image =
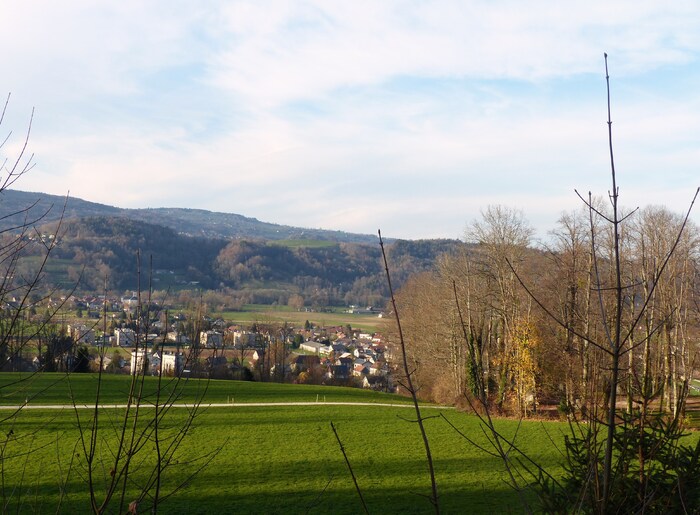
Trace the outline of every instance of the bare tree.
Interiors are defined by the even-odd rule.
[[[83,451],[71,460],[65,477],[56,479],[59,484],[72,474],[82,475],[91,496],[91,510],[96,513],[112,511],[136,513],[139,503],[155,512],[161,502],[183,485],[167,483],[167,472],[174,466],[189,466],[189,476],[185,482],[204,467],[218,448],[206,453],[197,452],[190,457],[182,453],[182,444],[197,414],[201,398],[206,392],[206,384],[193,388],[200,396],[189,399],[187,417],[175,417],[176,402],[184,393],[188,381],[180,375],[170,379],[163,377],[162,361],[157,369],[148,369],[148,355],[158,350],[157,343],[149,339],[151,321],[159,315],[153,312],[152,289],[149,283],[145,297],[139,285],[139,300],[133,320],[137,329],[134,356],[141,356],[142,366],[132,373],[125,409],[102,406],[104,350],[100,356],[94,403],[88,416],[75,401],[73,405],[80,436],[77,446]],[[41,370],[51,368],[61,356],[73,351],[71,339],[53,324],[53,318],[63,303],[53,303],[45,315],[28,322],[28,314],[57,293],[42,282],[49,258],[60,241],[62,217],[54,224],[53,235],[45,236],[35,227],[47,215],[35,203],[1,219],[5,228],[0,231],[0,366],[24,366],[25,350],[35,345],[44,362]],[[29,383],[34,376],[25,374],[12,383],[3,383],[4,395],[11,389],[28,392],[25,402],[14,411],[3,411],[0,423],[7,438],[0,439],[0,485],[5,485],[6,462],[31,457],[32,434],[16,434],[14,423],[31,400]],[[27,151],[32,119],[17,156],[0,159],[0,195],[33,167],[32,156]],[[5,511],[15,495],[19,506],[22,491],[0,488],[0,500]],[[8,106],[9,96],[0,114],[1,127]],[[10,139],[10,132],[0,143],[1,152]],[[56,376],[56,381],[67,380],[70,386],[70,375]],[[106,307],[104,308],[103,328],[106,333]],[[57,364],[71,371],[63,359]],[[29,256],[32,260],[31,267],[24,264]],[[139,261],[137,268],[140,283],[141,266]],[[135,358],[132,363],[135,368],[139,360]],[[62,298],[70,298],[72,290]]]
[[[391,280],[384,244],[382,239],[381,232],[378,233],[383,260],[393,311],[397,325],[398,341],[400,348],[403,376],[403,386],[411,396],[413,403],[416,416],[415,421],[419,428],[425,450],[431,484],[431,494],[429,499],[434,509],[435,513],[440,513],[440,506],[436,479],[431,451],[428,437],[424,424],[425,417],[422,415],[418,400],[417,389],[413,382],[413,372],[409,365],[405,342],[400,318]]]
[[[572,321],[558,316],[519,276],[519,281],[532,297],[559,325],[597,350],[601,360],[591,381],[595,389],[604,393],[602,406],[595,398],[581,414],[583,424],[575,424],[566,442],[567,470],[564,485],[545,474],[540,466],[523,467],[535,480],[546,510],[581,510],[605,513],[624,511],[639,512],[676,507],[684,509],[700,494],[697,486],[689,486],[700,471],[700,443],[693,449],[681,445],[682,422],[679,416],[687,394],[688,378],[675,376],[672,370],[679,362],[667,352],[662,352],[663,388],[668,387],[677,406],[668,418],[664,413],[651,413],[645,408],[656,395],[651,388],[639,388],[635,396],[628,386],[629,406],[638,401],[644,408],[640,411],[628,408],[628,415],[618,409],[618,397],[621,386],[648,383],[651,377],[636,378],[634,352],[665,332],[666,341],[672,340],[670,327],[677,328],[685,316],[679,299],[686,281],[673,274],[674,268],[687,269],[688,259],[684,257],[683,242],[688,239],[687,227],[689,215],[700,190],[696,191],[686,215],[666,224],[667,216],[655,216],[651,227],[664,233],[653,238],[660,251],[656,253],[642,253],[641,281],[636,277],[631,241],[627,236],[634,211],[626,214],[620,205],[613,146],[609,80],[606,55],[606,79],[608,86],[608,133],[612,186],[609,194],[610,210],[603,211],[593,201],[592,195],[579,196],[588,208],[593,279],[592,287],[600,318],[600,332],[595,332],[572,325]],[[514,441],[502,438],[489,419],[483,420],[494,436],[493,440],[509,471],[527,457],[520,453]],[[504,445],[522,457],[516,461],[501,450]],[[664,298],[672,299],[666,313],[658,313]],[[640,337],[634,336],[644,320],[647,328]],[[598,230],[598,220],[606,224],[603,231]],[[515,475],[511,473],[512,484],[518,487]],[[652,369],[648,366],[643,366],[646,375]],[[649,361],[646,349],[643,360]],[[665,292],[665,282],[670,290]]]
[[[49,298],[56,296],[57,291],[44,283],[45,271],[51,257],[60,241],[65,203],[51,235],[43,235],[37,227],[53,207],[43,208],[38,200],[20,209],[0,218],[2,225],[0,232],[0,370],[12,370],[26,372],[9,383],[5,382],[0,388],[1,394],[21,396],[25,402],[13,410],[3,411],[0,421],[1,433],[8,436],[0,441],[0,484],[6,484],[6,473],[9,463],[16,459],[25,460],[32,456],[33,449],[31,443],[34,436],[29,432],[15,431],[15,424],[27,403],[31,402],[36,392],[30,387],[37,374],[46,364],[53,365],[55,355],[71,351],[70,347],[63,348],[67,341],[51,337],[42,343],[42,336],[48,335],[52,318],[63,306],[62,301],[48,306],[44,317],[31,316],[39,307],[46,305]],[[19,150],[13,155],[5,154],[13,135],[12,130],[0,136],[0,202],[4,201],[2,194],[33,168],[33,155],[28,150],[34,112],[32,110],[26,132],[20,139]],[[5,510],[13,500],[20,503],[22,491],[1,488],[0,499]],[[40,350],[50,349],[51,362],[38,360],[41,366],[36,370],[31,360],[38,341]],[[10,98],[9,93],[0,113],[0,128],[3,129]]]
[[[502,406],[513,380],[514,368],[517,363],[516,334],[520,325],[528,322],[527,302],[523,303],[516,276],[523,263],[533,232],[521,212],[502,206],[489,206],[482,213],[482,220],[474,222],[467,234],[467,240],[477,244],[472,266],[486,280],[487,286],[486,291],[490,292],[490,307],[497,318],[498,334],[495,339],[495,351],[501,359],[492,361],[497,387],[497,405]]]
[[[621,206],[614,156],[606,55],[606,80],[608,84],[608,135],[612,185],[606,206],[590,194],[580,197],[585,206],[585,217],[578,213],[562,216],[551,247],[530,263],[528,226],[506,209],[485,211],[483,220],[473,225],[467,239],[476,245],[462,255],[442,259],[441,271],[454,282],[454,302],[470,362],[483,366],[483,388],[470,389],[465,398],[481,419],[491,445],[481,449],[504,460],[508,482],[519,492],[532,486],[540,498],[540,509],[546,512],[584,511],[593,513],[671,511],[685,512],[699,500],[700,443],[690,447],[683,442],[683,413],[696,352],[691,337],[700,331],[697,290],[698,248],[697,230],[688,219],[700,189],[695,192],[686,215],[678,216],[658,208],[628,211]],[[501,434],[492,419],[494,405],[488,395],[495,381],[498,407],[509,392],[517,398],[519,414],[524,415],[522,399],[535,378],[541,381],[545,368],[553,368],[559,374],[571,431],[565,438],[565,475],[556,478],[519,449],[517,439]],[[445,292],[444,281],[440,281],[431,289]],[[551,360],[533,367],[532,358]],[[521,496],[525,509],[533,509],[526,496]],[[529,306],[537,305],[541,314],[535,317]],[[427,345],[446,339],[440,334]],[[537,348],[546,337],[548,344]]]
[[[207,390],[208,381],[191,389],[199,393],[194,399],[188,399],[187,415],[183,419],[176,417],[176,402],[181,401],[190,381],[201,381],[183,376],[183,370],[176,365],[174,377],[165,377],[163,366],[167,326],[160,343],[149,339],[151,320],[160,316],[152,310],[153,302],[151,284],[143,296],[140,284],[140,258],[137,252],[138,300],[134,317],[138,321],[133,351],[131,378],[124,408],[102,407],[102,379],[104,354],[101,355],[94,405],[87,416],[83,416],[78,406],[74,404],[75,415],[80,435],[78,445],[82,450],[83,461],[77,461],[90,492],[91,510],[95,513],[112,512],[116,506],[120,514],[127,511],[135,513],[145,507],[154,514],[162,502],[176,492],[204,467],[221,446],[207,452],[183,453],[183,444],[198,413],[201,401]],[[167,474],[174,466],[190,468],[186,480],[174,484],[167,481]],[[160,359],[155,364],[148,362],[159,353]],[[149,284],[152,273],[152,264],[149,268]],[[102,321],[106,331],[106,315]]]
[[[554,342],[555,355],[549,362],[554,374],[561,374],[561,368],[556,366],[557,363],[565,367],[564,394],[564,406],[582,406],[588,402],[588,387],[590,379],[593,350],[587,342],[593,329],[591,312],[593,271],[593,257],[587,212],[581,210],[562,214],[558,222],[558,227],[550,233],[552,243],[546,253],[546,266],[548,273],[542,276],[542,288],[539,294],[553,299],[552,308],[564,325],[550,324]]]

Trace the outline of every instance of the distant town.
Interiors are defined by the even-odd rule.
[[[351,386],[390,392],[397,390],[392,377],[391,354],[380,332],[367,332],[349,325],[318,325],[307,321],[298,328],[289,322],[253,321],[247,324],[236,323],[202,313],[189,312],[152,301],[148,304],[135,292],[119,297],[95,296],[71,296],[45,299],[45,312],[55,312],[50,321],[34,304],[29,310],[33,315],[18,323],[22,335],[14,339],[0,370],[29,372],[41,370],[96,372],[100,370],[111,373],[203,377],[229,379]],[[348,315],[382,318],[385,313],[373,307],[352,305],[343,311]],[[15,297],[5,305],[6,310],[20,309],[21,299]],[[300,306],[296,311],[312,317],[314,309]]]

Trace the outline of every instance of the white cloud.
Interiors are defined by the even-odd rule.
[[[505,1],[357,2],[310,1],[165,2],[42,2],[31,0],[4,6],[0,22],[0,45],[14,50],[3,55],[5,87],[13,91],[11,127],[23,127],[32,102],[38,107],[31,149],[37,153],[37,169],[21,182],[20,188],[63,193],[126,207],[182,206],[231,211],[279,223],[369,232],[380,226],[396,236],[461,236],[464,224],[489,203],[518,205],[538,220],[556,220],[561,209],[576,202],[573,187],[607,192],[607,150],[602,51],[610,52],[613,81],[613,115],[618,163],[624,188],[640,198],[663,203],[666,192],[677,202],[678,192],[693,188],[700,139],[697,59],[700,48],[700,7],[694,1],[665,5],[652,1],[550,3]]]
[[[269,106],[300,98],[311,98],[346,87],[379,84],[395,76],[503,78],[529,80],[556,77],[599,70],[602,49],[614,52],[622,69],[642,71],[662,64],[686,62],[698,48],[697,17],[700,8],[693,3],[662,5],[657,2],[624,2],[615,4],[583,2],[554,5],[550,2],[448,2],[368,2],[318,2],[312,7],[293,9],[288,4],[246,3],[231,10],[226,17],[232,36],[228,48],[214,56],[213,81],[259,105]]]

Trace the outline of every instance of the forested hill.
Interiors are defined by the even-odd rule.
[[[388,295],[379,245],[315,240],[287,240],[231,239],[187,236],[167,227],[117,216],[94,216],[64,220],[53,256],[56,263],[51,269],[51,282],[68,285],[80,278],[80,290],[101,291],[107,276],[109,290],[123,291],[137,288],[136,253],[140,252],[142,288],[148,276],[155,289],[183,289],[224,290],[242,303],[288,303],[291,297],[297,295],[303,297],[306,305],[320,307],[339,304],[384,305]],[[407,241],[397,240],[386,244],[395,284],[398,288],[411,274],[431,269],[438,255],[455,249],[461,243],[455,240],[427,240]],[[49,237],[55,233],[57,222],[39,226],[39,233]]]
[[[302,239],[360,243],[377,243],[377,236],[351,233],[341,231],[301,228],[264,222],[237,214],[215,212],[198,209],[173,208],[125,209],[87,201],[72,197],[67,198],[43,193],[26,192],[14,190],[5,190],[0,195],[0,231],[20,225],[26,219],[41,224],[57,220],[61,217],[65,203],[65,219],[73,219],[91,216],[115,216],[165,226],[180,234],[213,238],[231,238],[277,240]]]

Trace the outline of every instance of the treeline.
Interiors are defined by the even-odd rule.
[[[472,243],[437,260],[434,271],[413,276],[398,293],[399,312],[407,339],[410,358],[423,396],[442,402],[458,402],[466,397],[479,398],[484,390],[490,406],[522,414],[533,412],[541,402],[558,403],[563,411],[577,410],[591,403],[606,403],[611,383],[604,349],[590,343],[613,341],[615,335],[606,334],[616,313],[613,287],[615,283],[614,235],[609,226],[596,223],[591,229],[588,211],[563,214],[545,246],[532,246],[532,230],[520,212],[503,207],[491,207],[468,229],[467,240]],[[662,207],[648,207],[628,219],[620,236],[623,300],[620,310],[624,346],[623,369],[617,389],[631,411],[638,396],[653,400],[657,409],[675,411],[692,377],[700,326],[700,296],[698,276],[700,234],[696,226],[689,224],[677,241],[683,218]],[[609,319],[601,319],[602,305]],[[637,330],[629,331],[638,319]]]
[[[37,232],[45,237],[57,237],[60,241],[53,254],[57,265],[50,278],[57,282],[60,271],[65,283],[80,281],[80,289],[98,292],[103,290],[106,277],[108,289],[122,291],[137,288],[137,250],[141,258],[141,288],[146,287],[148,280],[155,279],[155,289],[165,289],[169,280],[176,291],[185,288],[218,291],[228,300],[219,303],[227,306],[249,303],[294,303],[314,307],[351,304],[384,307],[389,293],[382,273],[380,246],[357,243],[310,242],[298,246],[263,240],[233,240],[187,236],[162,226],[120,217],[89,217],[66,221],[59,230],[53,223],[43,227]],[[455,240],[399,241],[388,244],[388,251],[397,271],[397,284],[402,284],[410,275],[431,269],[438,255],[456,248],[460,243]],[[41,242],[36,241],[35,250],[40,251]]]

